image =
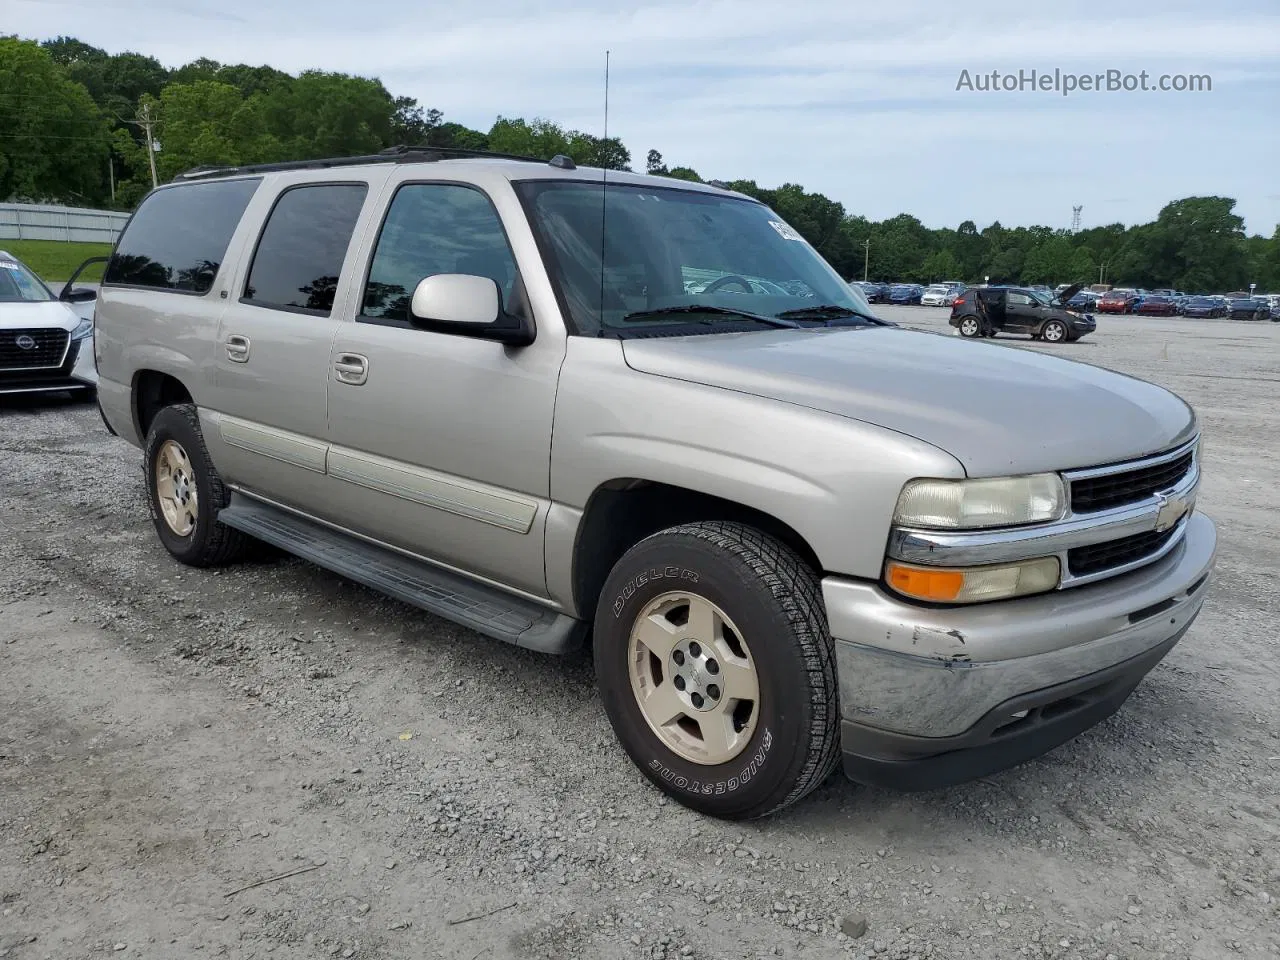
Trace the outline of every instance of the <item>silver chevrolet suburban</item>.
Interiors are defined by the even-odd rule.
[[[1217,547],[1214,523],[1193,509],[1199,480],[1197,420],[1186,402],[1157,386],[1079,363],[897,328],[878,319],[794,229],[764,205],[722,187],[513,158],[402,148],[370,157],[193,171],[149,194],[122,233],[101,286],[94,342],[102,413],[110,430],[141,448],[152,519],[162,544],[182,563],[225,564],[262,540],[428,611],[518,646],[559,654],[591,640],[602,703],[623,747],[651,782],[692,808],[724,818],[758,818],[804,797],[839,763],[853,781],[915,789],[958,783],[1039,755],[1109,716],[1188,629],[1202,606]]]

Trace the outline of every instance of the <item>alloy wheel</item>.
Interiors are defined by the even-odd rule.
[[[725,764],[741,753],[751,739],[759,713],[760,685],[751,654],[740,631],[716,604],[692,592],[665,593],[648,604],[632,625],[627,656],[632,690],[644,720],[667,748],[688,761],[708,765]]]
[[[174,440],[165,440],[157,455],[155,465],[155,482],[158,503],[166,523],[172,532],[181,537],[189,536],[195,527],[199,514],[198,492],[193,469],[189,458],[184,448]]]

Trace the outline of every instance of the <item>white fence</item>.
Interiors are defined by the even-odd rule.
[[[59,206],[34,204],[0,203],[0,240],[9,239],[114,243],[128,218],[128,213]]]

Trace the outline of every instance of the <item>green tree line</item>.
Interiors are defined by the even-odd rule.
[[[547,119],[498,117],[487,132],[446,120],[440,111],[391,93],[378,80],[319,70],[292,75],[265,65],[225,64],[203,58],[173,69],[138,53],[112,54],[68,36],[42,42],[0,36],[0,198],[130,209],[152,185],[144,126],[148,121],[161,149],[153,155],[160,183],[191,167],[368,154],[400,143],[494,151],[543,158],[565,153],[584,165],[631,170],[632,156],[622,141],[565,128]],[[1125,226],[1119,223],[1073,232],[1041,226],[978,225],[969,219],[955,227],[929,228],[908,213],[875,222],[795,183],[767,189],[753,181],[729,179],[726,185],[771,205],[847,278],[926,282],[945,280],[1038,283],[1083,281],[1207,291],[1243,289],[1252,281],[1262,290],[1280,290],[1280,224],[1269,236],[1247,235],[1232,197],[1190,197],[1167,204],[1152,223]],[[660,152],[650,148],[642,165],[648,173],[696,181],[704,178],[689,166],[668,166]]]

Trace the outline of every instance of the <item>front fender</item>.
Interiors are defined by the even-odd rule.
[[[619,341],[571,337],[558,386],[551,461],[551,494],[553,501],[579,516],[597,487],[621,477],[649,480],[697,491],[760,511],[786,524],[803,537],[827,572],[866,578],[879,578],[893,511],[905,481],[922,476],[963,478],[963,467],[953,456],[920,440],[873,425],[795,405],[725,389],[638,372],[625,365]],[[548,556],[548,579],[555,579],[552,567],[571,566],[572,556]]]

